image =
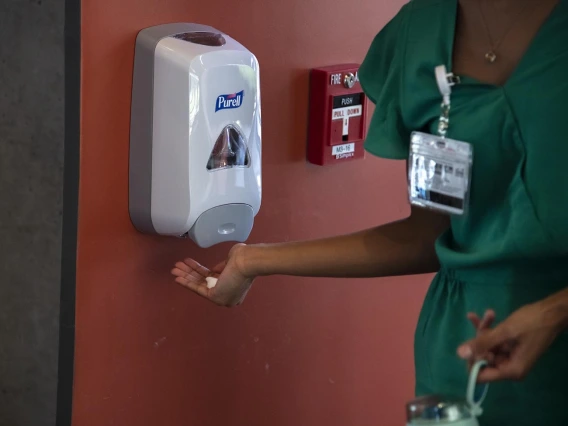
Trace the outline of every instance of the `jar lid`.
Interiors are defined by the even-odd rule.
[[[466,400],[452,399],[439,395],[431,395],[424,397],[415,399],[407,404],[407,423],[413,425],[420,425],[451,424],[458,421],[473,418]]]

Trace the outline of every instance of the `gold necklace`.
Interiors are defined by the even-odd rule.
[[[523,9],[521,10],[516,18],[512,20],[511,24],[496,45],[493,41],[481,6],[481,0],[478,0],[479,12],[488,37],[491,50],[486,53],[485,56],[486,61],[492,64],[498,59],[497,52],[498,49],[501,44],[513,27],[518,18],[520,18],[529,7],[532,3],[536,4],[539,2],[535,0],[529,0]]]

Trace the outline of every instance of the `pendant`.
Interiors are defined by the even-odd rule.
[[[497,56],[493,51],[486,53],[485,58],[488,62],[493,63],[496,61],[497,57]]]

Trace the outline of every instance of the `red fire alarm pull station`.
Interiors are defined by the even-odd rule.
[[[352,160],[364,158],[364,151],[363,144],[367,129],[367,98],[363,92],[358,76],[359,64],[345,64],[311,69],[308,142],[307,156],[310,163],[321,165],[330,165]]]

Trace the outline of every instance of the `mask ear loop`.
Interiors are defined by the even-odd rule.
[[[487,394],[488,390],[488,385],[484,383],[482,394],[476,402],[475,396],[478,376],[482,368],[484,368],[488,363],[484,360],[480,360],[475,363],[470,373],[467,389],[466,398],[469,405],[471,409],[472,414],[476,417],[483,415],[483,410],[481,406]]]

